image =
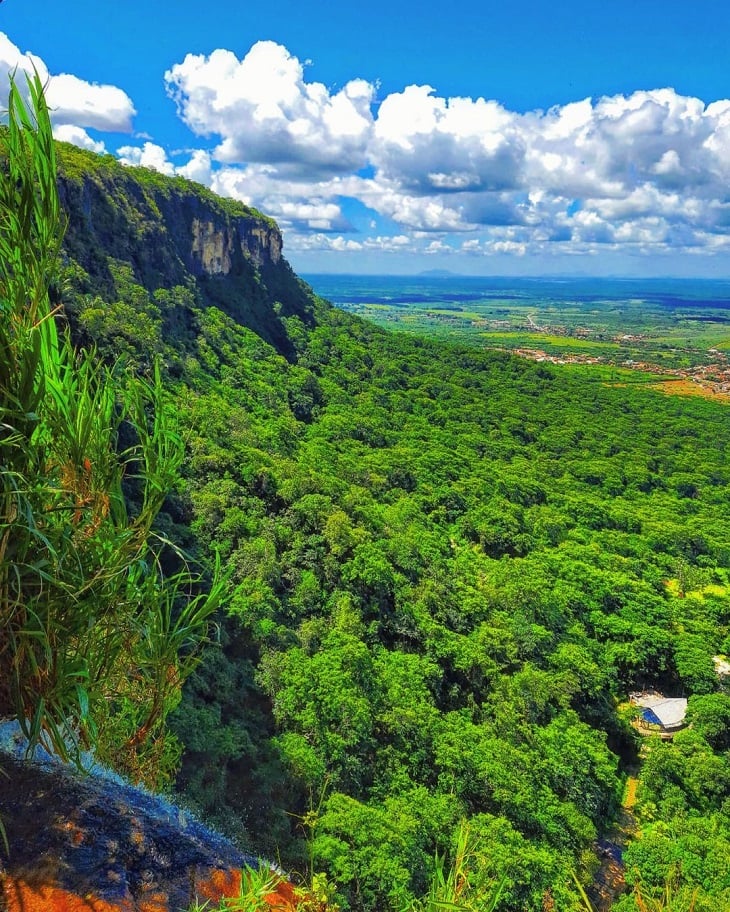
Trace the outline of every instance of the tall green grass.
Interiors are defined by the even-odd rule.
[[[406,902],[398,912],[497,912],[506,881],[497,882],[483,873],[481,859],[484,849],[473,836],[467,821],[462,821],[456,832],[454,849],[450,857],[439,853],[435,855],[427,893],[423,898]]]
[[[168,772],[175,753],[163,723],[193,665],[224,587],[219,569],[205,588],[178,554],[179,573],[165,580],[159,554],[173,546],[153,534],[154,522],[177,475],[185,451],[157,368],[145,379],[105,367],[93,351],[76,353],[67,334],[56,327],[61,310],[57,274],[65,223],[57,192],[54,142],[42,86],[37,75],[27,81],[27,102],[17,83],[11,79],[7,126],[1,137],[0,180],[0,716],[16,717],[31,747],[40,742],[64,759],[78,759],[83,748],[95,747],[116,766],[153,785]],[[123,486],[134,488],[136,507],[129,513]]]

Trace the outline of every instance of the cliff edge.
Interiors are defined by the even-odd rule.
[[[282,318],[295,316],[310,326],[315,321],[312,289],[297,277],[282,254],[283,243],[280,230],[273,220],[239,202],[218,197],[205,187],[180,177],[171,178],[146,168],[124,166],[111,156],[100,156],[63,143],[58,144],[59,196],[69,220],[63,247],[67,262],[74,267],[73,284],[77,290],[112,302],[115,298],[114,265],[129,266],[133,280],[149,292],[183,286],[193,291],[202,306],[217,306],[241,324],[250,328],[292,361],[296,357]]]
[[[101,770],[88,775],[41,752],[46,759],[30,760],[23,757],[22,736],[15,736],[16,748],[9,753],[7,743],[17,726],[12,722],[0,726],[4,749],[0,754],[0,816],[8,843],[0,850],[0,908],[5,912],[182,912],[201,902],[212,911],[222,899],[241,896],[243,870],[260,866],[258,860],[244,854],[182,810]],[[270,892],[261,898],[272,909],[286,912],[297,907],[297,896],[290,882],[272,874]]]

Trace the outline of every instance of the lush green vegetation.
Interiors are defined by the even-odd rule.
[[[505,880],[502,909],[540,909],[548,896],[560,908],[581,907],[572,871],[590,880],[593,838],[610,825],[621,787],[623,765],[636,760],[636,736],[616,707],[632,687],[649,685],[701,695],[717,689],[711,655],[728,649],[728,413],[712,402],[670,399],[643,389],[611,388],[508,357],[391,334],[319,305],[317,326],[308,330],[296,316],[286,321],[298,358],[291,364],[217,308],[202,308],[178,289],[196,322],[196,332],[174,340],[142,336],[143,324],[107,322],[96,336],[103,351],[127,337],[143,364],[157,347],[175,367],[179,409],[189,448],[182,494],[169,515],[203,549],[218,547],[233,575],[221,650],[210,654],[174,719],[186,749],[180,785],[207,815],[257,851],[280,852],[285,863],[303,869],[308,862],[296,839],[298,818],[308,822],[313,864],[340,885],[342,905],[355,909],[397,909],[405,894],[424,894],[434,850],[448,850],[450,837],[465,814],[485,851],[486,877]],[[156,299],[120,278],[119,298],[130,307],[133,294],[149,309]],[[727,765],[727,757],[708,744],[706,758]],[[709,894],[728,888],[721,876],[707,885]],[[651,880],[660,883],[667,871],[660,865]],[[717,811],[728,794],[720,785]]]
[[[627,854],[634,889],[616,908],[633,912],[668,890],[698,911],[730,904],[728,700],[713,669],[712,655],[730,652],[729,412],[720,403],[666,397],[638,385],[617,387],[498,353],[385,331],[317,301],[283,266],[266,274],[246,264],[229,276],[195,281],[168,252],[164,263],[133,246],[127,225],[108,240],[108,225],[147,210],[142,226],[152,225],[145,181],[107,160],[91,180],[98,189],[113,182],[116,215],[101,208],[92,228],[71,223],[67,237],[64,300],[78,342],[144,378],[159,360],[186,447],[176,484],[155,521],[158,532],[204,562],[218,552],[229,571],[219,642],[190,679],[172,725],[185,747],[178,787],[191,804],[250,849],[337,884],[341,909],[365,912],[439,907],[433,892],[450,872],[469,868],[473,887],[503,912],[585,909],[580,884],[589,885],[596,865],[593,841],[613,825],[626,769],[638,761],[639,739],[622,705],[631,689],[648,686],[689,695],[694,726],[668,744],[651,742],[642,780],[642,836]],[[154,236],[162,243],[180,227],[172,222]]]
[[[725,586],[727,563],[727,413],[709,403],[690,404],[648,393],[589,386],[527,363],[380,333],[333,312],[309,335],[296,366],[284,368],[278,382],[261,354],[257,363],[245,358],[246,341],[225,318],[206,315],[200,341],[208,340],[217,383],[190,376],[197,396],[186,397],[191,429],[190,489],[195,531],[202,541],[219,543],[234,569],[236,587],[230,609],[242,622],[229,654],[247,649],[259,683],[270,697],[278,732],[267,747],[321,804],[313,849],[356,908],[385,908],[405,885],[419,892],[432,851],[465,812],[490,846],[494,876],[508,873],[505,908],[538,908],[548,890],[561,908],[569,908],[570,870],[585,863],[591,840],[609,822],[620,786],[619,757],[631,761],[636,746],[613,700],[643,683],[700,694],[716,687],[710,656],[727,648],[727,596],[700,593],[709,584]],[[181,723],[182,739],[199,748],[204,720],[221,737],[220,720],[241,739],[247,712],[219,697],[224,690],[238,699],[218,660],[200,677]],[[190,755],[185,779],[213,809],[230,801],[241,768],[262,774],[257,757],[242,750],[225,778],[219,757],[206,748]],[[305,814],[306,799],[286,796],[287,811]]]
[[[89,746],[135,777],[158,785],[173,770],[180,748],[165,734],[164,717],[179,702],[181,685],[196,663],[195,656],[223,588],[218,577],[203,592],[186,567],[160,567],[164,540],[152,534],[152,526],[185,454],[157,368],[149,382],[104,368],[93,351],[76,354],[67,335],[59,336],[49,300],[49,288],[56,275],[64,222],[57,195],[54,145],[39,79],[29,82],[32,110],[27,109],[17,87],[11,82],[8,128],[4,135],[5,166],[0,177],[0,637],[0,716],[15,715],[33,747],[39,740],[64,757],[78,758],[81,749]]]

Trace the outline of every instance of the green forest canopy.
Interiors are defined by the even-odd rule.
[[[446,851],[463,817],[481,843],[480,873],[505,884],[500,908],[506,911],[581,908],[572,873],[590,881],[595,838],[612,824],[627,767],[637,760],[638,739],[622,707],[630,690],[645,686],[688,695],[693,726],[669,744],[653,744],[642,777],[642,836],[627,853],[631,875],[648,895],[671,881],[679,898],[695,895],[695,912],[730,905],[730,762],[728,732],[730,699],[713,671],[712,655],[729,652],[730,528],[727,407],[611,385],[560,369],[382,330],[328,306],[288,277],[270,297],[257,276],[257,321],[267,300],[278,332],[268,341],[236,319],[246,304],[223,278],[215,290],[189,276],[173,287],[144,286],[133,251],[93,250],[113,280],[102,287],[74,255],[77,225],[69,224],[64,301],[77,340],[143,374],[160,358],[187,454],[157,527],[201,560],[218,551],[230,574],[219,640],[190,682],[172,725],[185,747],[178,788],[203,814],[254,850],[301,870],[310,862],[337,882],[343,907],[358,912],[402,909],[412,895],[423,895],[435,850]],[[108,162],[120,211],[156,186]],[[83,182],[82,152],[62,148],[62,179]],[[616,908],[638,909],[630,894]]]
[[[728,697],[719,691],[711,656],[728,650],[728,420],[724,406],[587,381],[555,368],[384,332],[316,302],[317,326],[308,329],[296,316],[285,321],[297,355],[292,364],[216,307],[201,307],[188,289],[144,295],[149,334],[135,339],[135,324],[114,325],[109,311],[95,338],[111,354],[122,331],[143,362],[159,351],[171,366],[189,453],[169,519],[190,547],[219,548],[233,575],[222,651],[211,652],[175,717],[175,729],[186,746],[179,786],[203,812],[256,851],[278,852],[290,866],[305,865],[295,820],[317,808],[312,845],[315,867],[328,870],[352,910],[396,909],[403,894],[423,892],[434,849],[444,849],[463,815],[487,848],[482,863],[495,881],[507,874],[503,909],[541,909],[546,894],[567,910],[579,902],[570,872],[590,870],[593,839],[609,826],[619,800],[625,767],[636,759],[636,737],[618,707],[632,688],[647,686],[689,694],[693,713],[727,718]],[[672,763],[672,778],[646,776],[644,838],[631,855],[646,889],[659,888],[678,872],[712,904],[728,895],[727,872],[719,861],[727,847],[728,756],[697,724],[651,760]],[[174,340],[164,329],[175,300],[189,305],[196,332]],[[683,836],[666,858],[660,848],[669,824]],[[119,283],[119,304],[126,307],[141,289]],[[710,827],[714,836],[699,850],[697,837]],[[84,299],[74,303],[84,323]]]

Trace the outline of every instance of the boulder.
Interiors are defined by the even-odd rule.
[[[181,912],[197,902],[214,909],[222,898],[240,896],[243,869],[259,867],[259,862],[201,824],[188,813],[143,790],[132,787],[112,775],[87,774],[61,763],[24,760],[8,754],[0,754],[0,816],[9,846],[0,848],[0,908],[5,912]],[[296,899],[293,887],[282,876],[265,900],[277,912],[296,909]]]

